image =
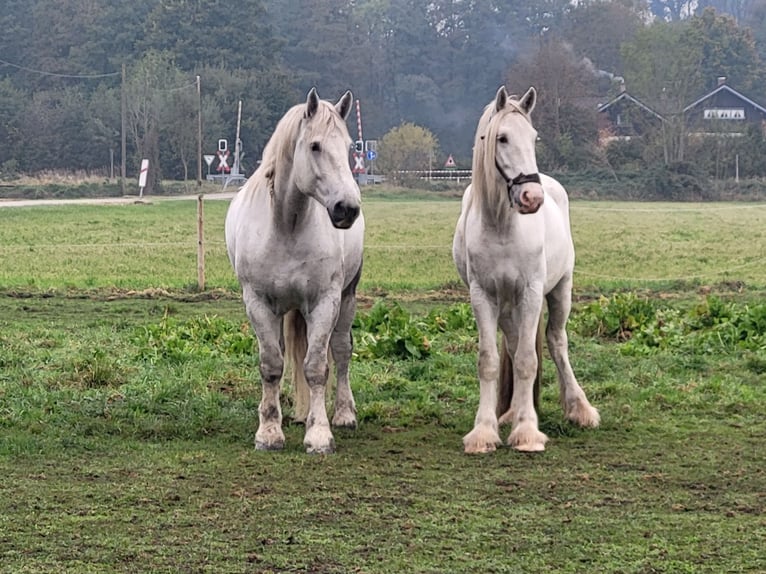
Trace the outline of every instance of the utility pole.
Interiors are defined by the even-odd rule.
[[[196,76],[197,93],[198,115],[197,154],[197,182],[198,186],[202,186],[202,129],[201,106],[201,95],[200,76]]]
[[[126,195],[126,106],[126,67],[124,62],[121,69],[122,73],[121,94],[121,184],[120,182],[122,196]]]

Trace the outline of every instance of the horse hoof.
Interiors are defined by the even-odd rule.
[[[480,445],[464,446],[464,454],[485,454],[495,452],[497,447],[493,444],[489,443],[489,444]]]
[[[508,438],[507,444],[516,450],[522,452],[541,452],[545,450],[545,445],[548,440],[547,436],[535,428],[526,428],[520,427],[511,432]]]
[[[332,421],[332,425],[337,428],[342,428],[349,429],[353,430],[357,428],[357,421],[355,417],[345,417],[335,416]]]
[[[335,445],[333,440],[327,445],[317,447],[311,446],[306,445],[306,450],[307,454],[316,455],[322,455],[333,454],[335,451]]]
[[[546,449],[543,443],[527,443],[525,444],[513,445],[514,450],[521,452],[542,452]]]
[[[464,450],[465,454],[482,454],[494,452],[499,444],[503,444],[495,430],[489,430],[482,428],[476,428],[463,438]]]
[[[600,422],[600,415],[597,409],[591,406],[587,401],[578,401],[566,411],[566,417],[567,419],[581,427],[586,428],[595,428],[599,426]]]

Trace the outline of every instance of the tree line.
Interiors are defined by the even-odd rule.
[[[544,170],[616,169],[678,163],[659,133],[612,151],[599,145],[596,103],[608,101],[623,82],[631,92],[670,116],[714,85],[718,76],[726,76],[731,85],[757,102],[766,102],[766,82],[761,64],[766,48],[766,0],[533,0],[462,2],[443,0],[244,0],[233,5],[219,0],[57,0],[6,0],[0,25],[0,178],[48,170],[106,170],[120,161],[121,137],[126,134],[128,175],[135,175],[142,157],[151,158],[154,178],[193,179],[196,175],[198,117],[202,120],[203,154],[214,154],[219,137],[234,141],[238,101],[242,101],[241,137],[246,171],[252,170],[278,118],[314,85],[323,98],[334,99],[349,88],[360,101],[364,139],[380,139],[398,129],[398,147],[412,145],[417,153],[396,155],[405,168],[408,163],[453,155],[459,165],[469,166],[473,132],[482,109],[502,83],[519,94],[534,84],[540,96],[533,118],[540,134],[539,162]],[[766,175],[763,135],[754,130],[745,145],[730,142],[728,153],[740,153],[751,175]],[[698,153],[698,165],[714,175],[721,162],[720,141],[716,151],[687,149],[685,160]],[[423,138],[401,143],[402,128]],[[678,129],[671,137],[685,138]]]

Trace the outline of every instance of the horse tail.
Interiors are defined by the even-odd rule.
[[[501,345],[501,360],[498,378],[497,394],[497,402],[496,413],[498,417],[504,414],[510,409],[513,393],[514,383],[512,359],[507,351],[506,338],[503,334]],[[541,312],[536,338],[535,349],[538,361],[537,366],[537,371],[534,382],[533,391],[533,401],[535,410],[539,413],[540,405],[540,396],[543,372],[543,317]]]
[[[309,389],[304,370],[304,363],[308,346],[306,321],[298,310],[292,310],[285,315],[283,324],[284,330],[285,352],[286,361],[290,367],[292,378],[292,385],[294,409],[294,422],[305,422],[309,411]]]

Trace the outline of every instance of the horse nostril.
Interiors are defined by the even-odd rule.
[[[543,197],[541,194],[533,193],[528,190],[524,190],[521,194],[521,203],[526,206],[530,206],[536,203],[542,203]]]
[[[358,205],[349,204],[341,201],[334,205],[330,213],[332,221],[336,226],[349,227],[356,219],[360,213],[360,209]]]

